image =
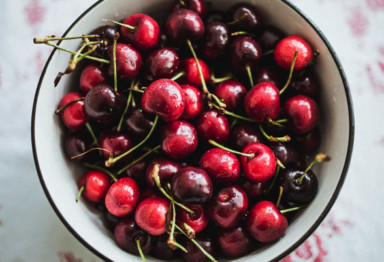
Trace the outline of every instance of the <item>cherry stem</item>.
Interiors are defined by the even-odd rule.
[[[97,145],[98,147],[99,143],[98,145],[98,140],[89,122],[86,122],[85,125],[91,136],[93,140],[93,145]]]
[[[266,51],[263,53],[262,52],[262,56],[266,56],[274,53],[274,49],[273,49]]]
[[[210,94],[211,96],[219,106],[219,107],[224,109],[226,106],[226,104],[219,99],[215,94],[211,93]]]
[[[161,145],[159,145],[155,147],[151,149],[150,149],[145,153],[138,158],[131,162],[127,165],[120,169],[117,173],[117,175],[119,175],[123,173],[123,172],[139,162],[149,155],[155,151],[156,151],[161,148]]]
[[[113,49],[113,62],[114,78],[114,91],[117,92],[117,74],[116,57],[116,47],[117,41],[119,37],[120,36],[118,32],[116,32],[114,36]]]
[[[284,125],[280,123],[284,123],[288,122],[288,119],[285,119],[273,120],[270,118],[268,118],[268,121],[270,124],[282,127],[287,127]]]
[[[280,169],[280,165],[277,165],[275,173],[271,182],[271,183],[268,188],[265,192],[265,193],[269,193],[273,187],[275,183],[279,173]],[[278,159],[276,160],[280,162]]]
[[[289,142],[291,140],[290,136],[286,135],[282,137],[275,137],[267,134],[263,128],[261,123],[260,125],[259,123],[259,129],[265,138],[272,142]]]
[[[96,50],[97,46],[96,44],[101,43],[103,43],[103,41],[99,41],[95,42],[91,42],[87,43],[87,46],[91,45],[92,46],[91,49],[84,53],[79,55],[78,59],[77,57],[77,62],[80,62],[82,60],[88,55],[92,53]]]
[[[324,161],[329,161],[330,159],[330,157],[324,154],[320,153],[321,154],[317,154],[315,158],[308,166],[305,170],[303,174],[302,174],[300,178],[296,179],[296,184],[301,185],[305,176],[310,169],[311,169],[314,164],[323,162]]]
[[[84,166],[85,166],[92,169],[98,170],[104,172],[109,175],[114,182],[116,182],[118,180],[112,172],[105,168],[101,167],[97,165],[92,164],[85,162],[84,161]]]
[[[188,225],[187,223],[183,223],[184,229],[185,227],[186,232],[188,235],[190,239],[195,239],[196,234],[193,228]]]
[[[298,210],[302,208],[302,206],[296,206],[298,207],[294,207],[286,209],[280,210],[280,214],[281,212],[282,214]]]
[[[85,185],[83,185],[79,190],[79,191],[76,198],[76,202],[78,202],[82,194],[85,189]]]
[[[82,97],[77,99],[76,99],[69,102],[67,104],[60,108],[55,111],[55,114],[59,114],[70,105],[75,103],[79,101],[82,101],[86,98]]]
[[[179,2],[183,7],[187,7],[186,3],[182,0],[179,0]]]
[[[281,201],[282,196],[283,192],[283,188],[281,185],[279,188],[279,195],[276,203],[276,207],[278,207]]]
[[[200,77],[202,85],[203,92],[205,93],[209,93],[209,91],[206,85],[203,75],[201,67],[198,59],[194,49],[190,40],[188,38],[186,41],[193,56],[195,60],[196,64]]]
[[[160,165],[156,163],[153,168],[152,171],[151,176],[154,180],[156,184],[156,185],[164,196],[174,203],[188,212],[192,214],[195,212],[182,204],[173,199],[165,190],[162,186],[161,183],[159,175]]]
[[[117,132],[120,132],[124,118],[126,114],[131,103],[132,95],[132,90],[130,90],[128,96],[125,109],[124,110],[121,117],[117,128]],[[131,85],[131,89],[134,84],[134,80],[132,80]]]
[[[94,35],[86,35],[70,37],[56,37],[55,35],[47,36],[43,38],[34,38],[33,40],[34,44],[45,44],[49,41],[69,40],[77,39],[88,38],[96,38],[101,36],[96,34]]]
[[[248,65],[246,65],[245,68],[246,69],[249,80],[251,87],[251,89],[254,85],[253,77],[252,74],[251,67]]]
[[[230,126],[230,130],[231,129],[235,126],[238,121],[238,118],[235,118],[232,122]]]
[[[91,42],[87,39],[89,38],[84,38],[84,42],[83,43],[76,53],[75,53],[73,57],[69,62],[67,72],[69,71],[70,72],[74,71],[76,67],[78,62],[82,60],[86,55],[93,53],[96,49],[96,44],[99,44],[103,42],[101,41],[97,41]],[[90,50],[83,54],[81,53],[87,46],[92,46]]]
[[[176,210],[175,205],[173,201],[171,201],[172,205],[172,211],[173,213],[171,229],[170,235],[168,240],[167,243],[172,250],[174,250],[177,248],[181,249],[183,252],[187,253],[188,251],[181,245],[177,242],[176,241],[174,237],[176,220]]]
[[[233,150],[226,147],[220,144],[213,140],[209,139],[208,141],[210,144],[214,146],[222,149],[235,154],[247,157],[247,158],[252,159],[256,156],[255,155],[254,153],[248,154]]]
[[[289,75],[286,83],[282,89],[281,89],[279,93],[280,95],[286,90],[290,83],[292,78],[294,66],[298,55],[298,51],[295,51],[293,59],[291,65]]]
[[[235,117],[237,119],[243,120],[249,122],[256,122],[256,121],[250,118],[239,115],[229,111],[216,105],[217,104],[212,104],[212,106],[219,110],[221,113],[229,116]]]
[[[153,132],[157,124],[158,120],[158,115],[156,115],[153,125],[151,129],[145,138],[138,144],[127,151],[118,156],[114,158],[109,158],[105,163],[106,166],[109,167],[113,165],[114,163],[123,158],[138,148],[142,145],[149,139]]]
[[[254,38],[257,38],[256,35],[245,31],[237,31],[239,32],[235,32],[231,33],[231,36],[235,36],[244,35],[250,36]]]
[[[175,75],[171,78],[170,79],[170,80],[175,81],[179,79],[180,78],[185,75],[185,71],[181,71]]]
[[[71,157],[71,160],[82,156],[90,152],[95,150],[102,151],[107,151],[110,155],[112,154],[109,150],[102,148],[98,147],[94,147],[84,152],[77,155]]]
[[[224,77],[218,78],[216,78],[212,73],[211,78],[211,80],[213,84],[216,84],[221,83],[225,81],[229,80],[233,78],[233,75],[229,75]]]
[[[232,25],[236,24],[246,18],[248,15],[246,12],[245,14],[244,14],[239,18],[233,21],[227,23],[227,25]]]
[[[140,94],[144,93],[144,90],[139,89],[135,88],[129,88],[126,90],[133,91],[138,93],[142,93]]]
[[[109,19],[102,19],[102,21],[112,23],[119,25],[123,27],[125,27],[133,31],[137,29],[135,28],[137,27],[126,24],[122,23]]]
[[[142,250],[141,247],[140,239],[138,237],[136,240],[138,250],[142,260],[145,262],[146,262],[146,259]]]

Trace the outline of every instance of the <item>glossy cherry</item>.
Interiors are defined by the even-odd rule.
[[[179,208],[177,208],[177,225],[184,230],[186,230],[184,224],[185,223],[191,228],[193,229],[195,233],[198,233],[205,229],[208,224],[209,220],[209,216],[206,209],[205,205],[187,204],[185,204],[185,206],[192,210],[194,213],[192,214],[183,209]]]
[[[166,183],[171,181],[172,177],[177,173],[180,168],[180,165],[176,162],[162,158],[156,158],[152,160],[151,160],[146,169],[145,176],[146,182],[149,187],[153,188],[157,188],[156,184],[153,178],[152,177],[152,172],[155,164],[159,164],[159,172],[158,174],[162,185],[166,185]]]
[[[199,166],[206,171],[212,180],[212,181],[220,183],[231,183],[236,181],[239,179],[241,172],[240,163],[236,156],[232,153],[220,148],[214,148],[205,152],[200,159]]]
[[[189,84],[197,87],[201,87],[203,85],[202,84],[201,80],[196,61],[194,58],[187,58],[182,61],[182,69],[184,70],[185,74],[185,81]],[[204,80],[206,83],[210,76],[210,72],[209,68],[205,62],[200,59],[198,59]]]
[[[284,166],[292,165],[296,165],[300,160],[300,156],[296,148],[293,143],[289,142],[271,142],[269,145],[270,149],[274,152],[275,155],[280,161]]]
[[[159,44],[160,36],[160,28],[157,22],[151,17],[145,14],[140,13],[134,14],[124,19],[123,22],[125,24],[134,27],[133,30],[129,28],[122,26],[120,30],[123,37],[128,43],[130,43],[139,50],[149,50],[155,48]]]
[[[112,155],[112,157],[116,157],[127,151],[132,148],[133,144],[131,139],[127,134],[121,133],[114,131],[109,131],[107,132],[103,132],[101,136],[100,143],[101,148],[103,148],[103,154],[106,159],[110,158]]]
[[[233,70],[240,74],[245,74],[247,69],[245,68],[249,67],[250,71],[255,71],[259,67],[262,55],[262,51],[259,44],[255,40],[250,37],[246,36],[241,36],[235,38],[232,42],[230,48],[230,55],[231,63]]]
[[[211,219],[219,226],[223,228],[231,228],[236,226],[243,217],[246,212],[248,208],[248,199],[246,193],[241,187],[234,185],[223,187],[213,198],[212,198],[208,205],[208,212]]]
[[[204,254],[194,243],[189,240],[185,238],[184,237],[182,244],[186,249],[187,251],[186,253],[182,252],[181,255],[184,261],[188,262],[205,261],[207,260],[207,258]],[[215,253],[215,244],[212,237],[207,234],[200,234],[196,236],[195,241],[208,253],[212,255],[216,254]]]
[[[208,175],[203,169],[194,167],[187,166],[181,168],[173,177],[171,183],[171,191],[176,200],[186,203],[202,204],[207,202],[212,196],[213,192],[213,188],[211,180]]]
[[[226,109],[230,111],[242,106],[244,98],[247,93],[247,89],[244,86],[244,85],[237,81],[233,80],[226,80],[218,85],[215,89],[214,94],[226,104]]]
[[[251,126],[247,125],[239,125],[234,127],[231,131],[230,138],[230,145],[236,150],[240,150],[240,151],[247,145],[251,143],[259,142],[263,142],[263,138],[259,131]]]
[[[138,226],[151,235],[158,236],[166,232],[166,227],[166,214],[168,210],[169,206],[169,201],[163,198],[158,198],[147,198],[140,202],[136,209],[135,214],[135,221]]]
[[[97,203],[104,201],[105,197],[110,186],[110,182],[111,180],[109,176],[104,172],[96,170],[89,170],[83,174],[79,180],[78,185],[79,189],[84,188],[81,193],[82,197],[83,196],[89,201]]]
[[[247,230],[251,235],[254,238],[258,241],[264,243],[273,242],[277,240],[283,236],[285,232],[288,225],[287,219],[280,212],[277,208],[276,205],[269,201],[261,201],[252,207],[248,214],[246,222],[246,226]]]
[[[215,110],[211,110],[203,113],[196,123],[196,128],[199,136],[205,140],[211,139],[219,143],[224,143],[228,139],[230,131],[229,123],[226,117],[221,115]]]
[[[118,217],[124,217],[132,214],[135,208],[139,201],[140,197],[140,190],[138,186],[136,181],[131,178],[124,177],[113,183],[109,189],[105,198],[105,203],[106,207],[110,213]]]
[[[228,11],[226,17],[228,22],[234,22],[232,26],[233,26],[235,30],[243,30],[251,32],[257,31],[260,28],[261,24],[261,18],[258,11],[256,9],[253,5],[246,3],[240,3],[233,5]]]
[[[212,60],[220,57],[224,52],[227,48],[229,44],[229,30],[225,23],[216,21],[215,22],[207,23],[205,26],[205,32],[202,44],[201,51],[203,55],[207,58]]]
[[[74,102],[74,101],[79,99],[83,99],[83,95],[79,93],[75,92],[70,92],[63,96],[59,103],[58,108],[60,109],[66,107],[60,111],[60,116],[63,123],[68,129],[74,130],[78,130],[85,125],[86,122],[88,122],[88,117],[85,112],[84,107],[84,101],[82,100]]]
[[[311,97],[311,98],[316,99],[318,96],[320,89],[320,84],[315,72],[306,71],[301,74],[294,76],[287,90],[287,92],[291,93],[292,94],[299,94]]]
[[[116,27],[108,25],[104,25],[95,29],[91,34],[95,34],[100,36],[88,39],[91,41],[103,41],[103,43],[97,44],[97,48],[96,51],[102,55],[109,50],[109,46],[113,45],[114,39],[115,34],[117,31]]]
[[[80,79],[79,83],[80,89],[84,94],[88,93],[89,90],[96,86],[100,84],[107,84],[108,80],[108,77],[105,71],[96,64],[88,64],[82,71],[80,75]]]
[[[173,48],[162,48],[152,51],[147,57],[144,64],[144,74],[146,79],[150,82],[158,79],[165,78],[171,78],[175,74],[179,67],[179,56]]]
[[[126,127],[129,134],[135,139],[143,139],[150,131],[154,123],[153,116],[145,112],[144,112],[142,108],[137,108],[132,111],[128,113],[124,121]]]
[[[191,85],[180,85],[181,89],[182,89],[184,102],[185,105],[183,113],[180,118],[186,120],[191,120],[197,117],[204,111],[204,107],[203,96],[201,91],[195,87]]]
[[[231,258],[235,258],[243,256],[249,253],[253,248],[255,244],[253,240],[246,231],[244,227],[240,225],[232,228],[227,229],[221,228],[217,233],[217,241],[218,245],[223,253],[224,256]]]
[[[265,145],[260,143],[251,143],[242,149],[242,153],[250,154],[254,154],[254,158],[249,158],[245,156],[241,156],[240,159],[242,169],[246,177],[251,181],[255,183],[259,183],[268,181],[274,175],[276,168],[276,161],[275,156],[271,149]]]
[[[81,132],[74,132],[65,136],[63,144],[64,146],[64,150],[68,158],[76,157],[72,159],[74,160],[72,161],[80,161],[78,162],[89,160],[87,161],[91,161],[94,157],[95,159],[95,153],[90,152],[86,154],[82,155],[80,155],[84,153],[87,151],[92,147],[89,135],[87,136]]]
[[[154,113],[158,115],[165,121],[169,122],[177,120],[182,114],[184,109],[184,102],[181,88],[177,83],[169,79],[160,79],[151,83],[145,90],[141,100],[141,104],[144,111],[148,113]]]
[[[142,57],[140,53],[132,46],[128,44],[122,43],[116,43],[116,67],[117,77],[119,80],[126,81],[135,79],[139,75],[142,64]],[[114,72],[113,53],[113,46],[111,46],[108,51],[108,54],[110,58],[110,62],[108,70],[109,75],[112,77],[114,76]]]
[[[187,0],[183,1],[185,5],[181,4],[181,1],[177,0],[174,4],[172,8],[172,10],[173,12],[181,9],[189,9],[193,11],[198,14],[201,18],[204,18],[206,14],[206,4],[204,0]]]

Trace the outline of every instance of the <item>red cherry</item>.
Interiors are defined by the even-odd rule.
[[[228,46],[229,42],[229,30],[225,23],[216,21],[207,23],[205,27],[205,31],[204,40],[202,44],[202,52],[207,59],[213,60],[219,58],[224,52]]]
[[[251,208],[248,214],[246,225],[248,231],[256,240],[264,243],[276,241],[284,234],[286,229],[288,225],[287,219],[280,212],[277,208],[272,202],[268,201],[261,201]]]
[[[160,182],[164,185],[168,182],[170,182],[173,176],[173,175],[177,173],[180,167],[181,166],[177,163],[163,158],[158,158],[154,159],[148,164],[145,175],[146,179],[147,185],[152,188],[157,188],[154,180],[152,177],[152,172],[155,165],[156,164],[160,165],[159,166],[159,173],[158,173],[160,180]]]
[[[288,70],[290,69],[296,50],[298,53],[296,61],[295,60],[294,70],[300,70],[306,67],[308,63],[312,61],[314,57],[312,47],[304,39],[300,37],[295,35],[291,35],[281,40],[276,46],[274,50],[274,58],[277,64],[281,67]]]
[[[131,178],[126,177],[120,179],[113,184],[110,187],[105,198],[105,203],[106,207],[110,213],[118,217],[124,217],[130,215],[134,210],[140,198],[140,190],[135,180]]]
[[[226,105],[226,109],[231,111],[238,107],[240,107],[247,92],[247,89],[240,82],[233,80],[228,80],[221,83],[215,88],[215,92],[214,92],[217,97],[223,100],[223,101]]]
[[[249,154],[254,154],[254,158],[249,158],[245,156],[240,156],[241,165],[244,173],[249,180],[255,183],[259,183],[268,181],[274,175],[276,168],[276,161],[275,156],[273,152],[270,148],[263,144],[259,143],[252,143],[243,148],[242,153]]]
[[[204,0],[188,0],[184,1],[185,6],[181,4],[180,1],[177,0],[174,4],[172,8],[172,12],[182,9],[189,9],[195,12],[202,18],[204,18],[206,14],[206,4]]]
[[[204,153],[200,160],[199,166],[207,172],[210,177],[214,182],[225,183],[230,183],[234,182],[238,180],[241,174],[240,163],[236,156],[232,153],[220,148],[214,148],[209,150]]]
[[[135,213],[135,221],[138,226],[151,235],[158,236],[165,233],[166,229],[166,224],[165,226],[166,218],[166,214],[168,210],[169,206],[169,201],[162,198],[154,198],[148,198],[143,200],[137,207]]]
[[[317,105],[315,101],[309,97],[301,95],[296,96],[292,97],[285,102],[284,107],[284,111],[288,116],[290,120],[290,127],[293,132],[297,134],[303,134],[308,132],[315,128],[319,120],[319,110]]]
[[[110,177],[104,172],[96,170],[89,170],[83,174],[78,183],[78,187],[81,188],[84,186],[84,190],[82,191],[82,195],[89,201],[93,202],[98,203],[102,202],[104,200],[108,190],[110,186]]]
[[[189,204],[185,204],[185,206],[195,212],[192,214],[181,208],[177,208],[177,224],[183,229],[185,229],[184,224],[185,223],[194,230],[195,233],[198,233],[205,229],[208,224],[209,220],[209,218],[208,214],[204,205]]]
[[[263,142],[262,141],[263,138],[259,131],[251,126],[245,125],[239,125],[237,126],[231,130],[230,139],[230,143],[233,148],[240,151],[247,145],[251,143],[259,142]]]
[[[257,84],[249,91],[245,97],[244,102],[244,108],[247,114],[253,119],[258,122],[264,122],[269,119],[276,119],[279,115],[281,109],[280,102],[280,98],[279,91],[275,85],[269,82],[263,82],[258,84]]]
[[[185,107],[182,115],[181,116],[182,119],[187,120],[191,120],[197,117],[198,116],[203,112],[204,108],[203,97],[201,91],[195,87],[191,85],[180,85],[181,89],[182,88]]]
[[[116,157],[127,151],[132,148],[133,144],[131,138],[126,134],[113,131],[108,131],[110,132],[105,132],[101,134],[100,144],[101,148],[106,149],[102,151],[104,156],[107,159],[111,157]],[[127,159],[129,155],[128,156],[123,159]]]
[[[198,69],[196,61],[194,58],[189,58],[182,61],[182,68],[184,69],[185,73],[185,79],[187,83],[193,85],[197,87],[201,87],[202,85],[201,78]],[[200,59],[198,59],[204,80],[205,80],[206,83],[210,77],[210,72],[209,68],[205,62]]]
[[[154,19],[147,15],[139,13],[140,14],[135,14],[128,17],[123,20],[124,24],[129,25],[135,27],[134,30],[122,26],[120,30],[122,35],[126,41],[130,43],[138,49],[141,50],[147,50],[151,49],[155,47],[159,44],[160,38],[160,28],[158,24]]]
[[[259,44],[254,40],[250,37],[246,36],[242,36],[234,39],[231,44],[230,50],[230,54],[231,64],[233,68],[237,73],[242,74],[246,74],[246,68],[249,67],[251,71],[255,71],[258,67],[260,63],[262,55],[262,51]]]
[[[236,227],[228,229],[223,228],[218,231],[217,236],[217,242],[223,253],[227,257],[231,258],[235,258],[243,256],[247,254],[251,251],[254,246],[253,240],[247,233],[245,229],[241,226],[236,226]]]
[[[161,133],[162,140],[161,144],[163,152],[174,159],[184,159],[190,155],[196,150],[198,143],[197,133],[193,125],[187,122],[183,121],[174,121],[163,126]]]
[[[84,94],[88,93],[89,90],[96,86],[100,84],[107,84],[107,74],[96,64],[88,64],[82,71],[80,77],[80,84],[79,82],[80,89]]]
[[[211,110],[203,113],[201,117],[197,120],[196,127],[198,133],[203,139],[207,140],[211,139],[219,143],[223,143],[229,138],[230,129],[228,121],[226,117],[221,115],[217,111]]]
[[[169,79],[160,79],[153,82],[145,89],[141,102],[143,110],[148,113],[154,113],[160,116],[164,121],[169,122],[177,120],[182,114],[184,109],[184,103],[183,99],[182,90],[179,85],[175,82]]]
[[[158,79],[163,78],[171,78],[176,72],[179,66],[179,57],[175,50],[171,48],[162,48],[154,51],[149,54],[145,61],[144,68],[144,74],[146,79],[151,82]]]
[[[76,102],[71,102],[78,99],[83,98],[82,94],[75,92],[69,92],[60,100],[58,108],[62,108],[66,106],[60,113],[61,120],[66,127],[72,130],[77,130],[84,126],[85,123],[88,122],[88,118],[85,113],[84,106],[84,101],[81,100]]]
[[[229,9],[226,16],[228,22],[231,22],[238,21],[232,25],[236,30],[243,30],[251,32],[258,30],[261,25],[261,18],[259,13],[256,9],[252,4],[244,3],[238,3],[229,8]]]
[[[126,81],[135,79],[138,75],[140,71],[142,64],[142,58],[140,53],[134,48],[131,45],[123,43],[116,43],[116,65],[117,77],[119,80]],[[111,46],[108,51],[108,54],[110,58],[110,64],[108,70],[109,75],[112,76],[114,75],[114,64],[112,60],[113,56],[113,46]]]

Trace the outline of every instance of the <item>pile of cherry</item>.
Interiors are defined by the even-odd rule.
[[[56,85],[62,76],[75,70],[81,70],[78,90],[67,93],[61,100],[56,112],[61,118],[65,131],[63,146],[67,156],[88,169],[78,180],[79,195],[102,210],[105,225],[114,232],[116,242],[122,249],[145,258],[146,253],[164,260],[180,257],[187,261],[216,261],[217,255],[233,258],[245,255],[266,243],[276,241],[285,234],[290,214],[312,201],[317,192],[318,182],[310,167],[329,158],[319,153],[313,161],[309,157],[315,153],[320,143],[318,98],[319,83],[312,69],[317,53],[304,39],[296,35],[285,36],[279,29],[262,23],[262,19],[255,7],[244,3],[235,4],[225,13],[207,12],[203,0],[180,0],[175,3],[162,28],[147,14],[134,14],[119,22],[108,20],[109,24],[97,28],[90,35],[62,38],[52,36],[33,40],[72,53],[68,68],[57,77]],[[83,43],[77,51],[67,50],[51,42],[81,38]]]

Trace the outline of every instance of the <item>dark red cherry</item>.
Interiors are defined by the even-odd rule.
[[[82,100],[74,102],[73,101],[84,98],[82,94],[75,92],[71,92],[63,96],[59,103],[58,108],[60,109],[66,106],[63,110],[60,111],[60,116],[63,123],[68,129],[74,130],[78,130],[85,125],[86,122],[88,122],[88,117],[85,112],[84,107],[84,101]]]
[[[175,50],[171,48],[162,48],[154,51],[149,54],[145,61],[144,66],[144,74],[146,79],[150,82],[158,79],[165,78],[171,78],[175,74],[179,67],[179,57]]]
[[[88,64],[82,71],[80,75],[80,79],[79,83],[80,89],[84,94],[88,93],[89,90],[96,86],[100,84],[107,84],[108,80],[107,78],[107,74],[96,64]]]
[[[185,204],[185,206],[195,212],[192,214],[185,210],[180,208],[177,208],[177,225],[178,225],[184,230],[186,230],[184,224],[185,223],[194,230],[195,233],[198,233],[205,229],[208,224],[209,220],[209,218],[205,205],[187,204]]]
[[[124,19],[123,22],[125,24],[136,28],[133,30],[122,26],[120,30],[123,37],[126,41],[134,46],[139,50],[149,50],[156,47],[159,43],[160,37],[160,28],[158,24],[154,19],[147,15],[139,13],[140,14],[134,14]]]
[[[135,221],[138,226],[151,235],[158,236],[166,232],[166,214],[168,210],[169,206],[169,201],[163,198],[147,198],[140,202],[136,209],[135,214]]]
[[[142,160],[133,165],[124,171],[126,176],[134,179],[140,186],[144,186],[146,182],[145,178],[146,174],[147,165],[148,165],[147,161],[143,160]]]
[[[154,123],[153,118],[154,117],[149,114],[145,113],[142,108],[137,108],[135,109],[129,113],[127,115],[124,122],[127,129],[127,130],[132,137],[136,139],[141,139],[148,135],[148,134],[152,127]]]
[[[121,220],[123,218],[117,217],[113,215],[105,208],[103,210],[103,224],[107,229],[113,233],[116,226]]]
[[[252,207],[248,214],[246,224],[247,231],[258,241],[264,243],[273,242],[277,240],[283,236],[285,232],[288,225],[287,219],[284,217],[273,203],[269,201],[261,201]]]
[[[297,148],[300,152],[304,154],[309,155],[315,152],[316,152],[320,145],[321,139],[321,135],[319,127],[315,127],[314,129],[307,133],[302,135],[297,135],[295,139],[295,144]]]
[[[166,21],[165,30],[167,36],[170,41],[175,44],[180,46],[184,44],[188,38],[191,41],[197,41],[203,37],[205,28],[202,20],[198,14],[188,9],[181,9],[174,12],[169,15]]]
[[[113,183],[109,189],[105,198],[105,203],[106,207],[110,213],[118,217],[124,217],[132,214],[140,198],[140,190],[138,186],[136,181],[131,178],[124,177]]]
[[[158,174],[162,185],[166,185],[166,183],[171,181],[172,177],[177,173],[181,166],[177,163],[163,158],[157,158],[155,159],[154,159],[148,164],[145,175],[147,185],[152,188],[157,188],[156,184],[152,176],[153,169],[156,163],[159,165],[159,172]]]
[[[265,145],[260,143],[252,143],[243,148],[242,153],[249,154],[254,154],[254,158],[249,158],[245,156],[241,156],[240,159],[242,169],[247,178],[252,182],[257,183],[265,182],[269,180],[274,175],[276,168],[276,161],[275,156],[271,149]]]
[[[284,107],[285,112],[289,118],[289,126],[292,131],[297,134],[303,134],[308,132],[315,128],[319,120],[319,110],[317,104],[314,100],[309,97],[301,95],[296,96],[292,97],[285,102]]]
[[[181,244],[186,248],[187,252],[181,252],[181,255],[184,261],[189,262],[205,261],[208,259],[207,258],[201,250],[191,241],[189,239],[183,238],[183,242]],[[208,253],[213,256],[215,255],[215,244],[213,241],[212,237],[207,234],[200,234],[196,236],[195,241]]]
[[[182,9],[189,9],[195,12],[202,18],[204,18],[206,14],[206,4],[204,0],[186,0],[182,2],[184,2],[184,6],[180,1],[177,0],[174,4],[172,8],[172,12]]]
[[[172,193],[176,200],[182,201],[183,203],[187,203],[202,204],[207,202],[212,196],[213,188],[211,180],[208,175],[203,169],[194,167],[187,166],[181,168],[173,177],[171,183],[171,189]]]
[[[137,240],[139,240],[141,249],[144,255],[150,252],[154,244],[154,238],[149,234],[143,230],[134,222],[133,218],[125,218],[118,223],[115,228],[114,232],[114,236],[117,243],[121,248],[133,254],[140,255],[138,247]]]
[[[194,58],[187,58],[182,61],[182,67],[185,73],[185,81],[189,84],[197,87],[201,87],[202,85],[201,78],[198,69],[196,61]],[[206,83],[210,77],[210,72],[209,68],[205,62],[200,59],[198,59],[204,80]]]
[[[102,84],[93,88],[86,94],[84,102],[84,108],[86,113],[90,118],[95,120],[101,123],[105,124],[109,123],[119,117],[122,112],[124,108],[126,103],[126,99],[122,96],[114,92],[109,85]]]
[[[259,131],[251,126],[245,125],[238,125],[231,130],[230,139],[230,143],[233,148],[240,151],[247,145],[251,143],[260,142],[262,142],[263,138]]]
[[[168,233],[164,233],[158,237],[154,246],[152,249],[151,254],[156,258],[164,260],[171,260],[176,256],[175,251],[170,248],[167,242],[169,238],[169,234]]]
[[[78,185],[79,189],[85,187],[81,194],[89,201],[97,203],[104,201],[105,197],[110,186],[110,177],[104,172],[96,170],[90,170],[85,172],[79,180]]]
[[[208,211],[209,215],[214,222],[219,226],[223,228],[231,228],[237,226],[241,219],[242,219],[248,208],[248,199],[246,194],[244,190],[238,186],[232,185],[223,188],[212,198],[208,205]]]
[[[263,82],[269,82],[276,86],[276,87],[280,87],[282,83],[281,75],[277,73],[279,72],[268,67],[261,67],[256,73],[254,77],[254,82],[257,84]]]
[[[239,225],[235,227],[228,229],[221,228],[217,234],[217,241],[218,245],[223,253],[224,256],[231,258],[235,258],[243,256],[249,253],[253,248],[255,244],[254,242],[243,227]]]
[[[299,74],[296,76],[294,76],[287,90],[287,92],[291,93],[292,94],[299,94],[311,97],[311,98],[315,99],[318,97],[320,86],[319,81],[315,74],[312,72],[303,72],[303,74]]]
[[[199,136],[205,140],[211,139],[219,143],[224,143],[228,139],[230,130],[229,123],[226,117],[221,115],[215,110],[211,110],[203,113],[201,117],[197,120],[196,127]]]
[[[216,21],[215,22],[207,23],[205,26],[205,32],[201,50],[202,54],[207,58],[211,60],[216,59],[222,55],[228,46],[229,42],[229,30],[225,23]]]
[[[103,43],[101,44],[97,44],[97,48],[96,51],[101,54],[103,54],[108,51],[109,46],[113,45],[114,39],[115,34],[117,31],[116,27],[108,25],[104,25],[95,29],[91,34],[96,34],[100,36],[101,37],[89,38],[90,41],[103,41]]]
[[[165,121],[169,122],[177,120],[182,114],[184,109],[184,102],[181,88],[177,83],[169,79],[160,79],[153,82],[146,88],[142,97],[141,104],[144,111],[148,113],[154,113],[158,115]]]
[[[142,64],[142,58],[140,53],[134,48],[131,45],[123,43],[116,43],[116,65],[117,77],[119,80],[126,81],[135,79],[138,75],[140,71]],[[108,54],[110,58],[110,62],[108,70],[109,75],[112,77],[114,76],[113,50],[112,45],[108,50]]]
[[[284,38],[284,33],[280,30],[274,26],[266,25],[262,30],[259,39],[258,37],[259,41],[261,47],[264,52],[266,51],[273,50],[280,40]]]
[[[268,183],[264,182],[265,183],[254,183],[250,181],[244,177],[242,177],[237,184],[246,192],[248,198],[252,199],[256,199],[259,198],[265,194],[268,189],[269,186]]]
[[[281,67],[288,70],[290,69],[296,50],[298,53],[296,61],[295,60],[294,70],[300,70],[306,67],[308,63],[312,61],[314,57],[314,53],[309,43],[302,38],[296,35],[290,35],[279,42],[276,46],[274,50],[274,58],[277,64]]]
[[[132,148],[133,144],[131,139],[127,134],[121,133],[114,131],[107,131],[109,132],[104,132],[101,134],[100,145],[102,149],[103,147],[103,154],[106,159],[110,158],[111,157],[116,157],[127,151]],[[127,159],[129,155],[128,156],[123,159]]]
[[[269,82],[263,82],[255,85],[246,95],[244,101],[244,108],[247,114],[253,119],[258,122],[264,122],[269,119],[276,119],[279,115],[281,109],[280,102],[280,98],[279,91],[276,86]]]
[[[242,30],[252,32],[256,31],[260,28],[261,24],[261,18],[258,11],[256,9],[252,4],[244,3],[240,3],[233,5],[228,11],[226,17],[228,22],[232,22],[237,21],[231,26],[233,26],[235,30]]]
[[[250,37],[246,36],[240,36],[242,37],[237,37],[232,41],[230,49],[230,56],[232,68],[238,73],[243,75],[247,72],[245,67],[249,67],[251,71],[255,71],[259,66],[262,55],[262,51],[259,44],[255,40]]]
[[[236,156],[232,153],[220,148],[214,148],[205,152],[202,156],[200,160],[199,166],[205,170],[208,174],[212,180],[212,181],[222,183],[230,183],[234,182],[238,180],[241,174],[240,163]]]
[[[87,151],[92,147],[90,138],[89,134],[85,134],[81,132],[74,132],[65,136],[63,144],[64,146],[64,150],[68,158],[76,157],[72,160],[81,162],[82,161],[92,161],[93,158],[97,158],[97,152],[95,156],[95,152],[90,152],[86,154],[82,155],[80,155],[84,153]]]
[[[247,89],[240,82],[233,80],[227,80],[221,83],[216,87],[214,92],[217,97],[223,100],[223,101],[226,105],[226,109],[231,111],[237,108],[237,107],[241,107],[244,98],[247,92]]]
[[[274,152],[275,156],[279,159],[284,166],[292,165],[296,165],[300,160],[300,156],[296,148],[293,143],[289,142],[271,142],[269,145],[270,149]]]
[[[180,85],[181,89],[182,89],[184,102],[185,105],[183,113],[180,118],[186,120],[191,120],[197,117],[204,111],[204,107],[203,96],[200,90],[195,87],[191,85]]]
[[[183,159],[187,157],[193,153],[196,149],[198,144],[198,140],[197,133],[193,125],[187,122],[183,121],[174,121],[163,126],[161,133],[161,143],[162,149],[165,154],[175,159]]]

